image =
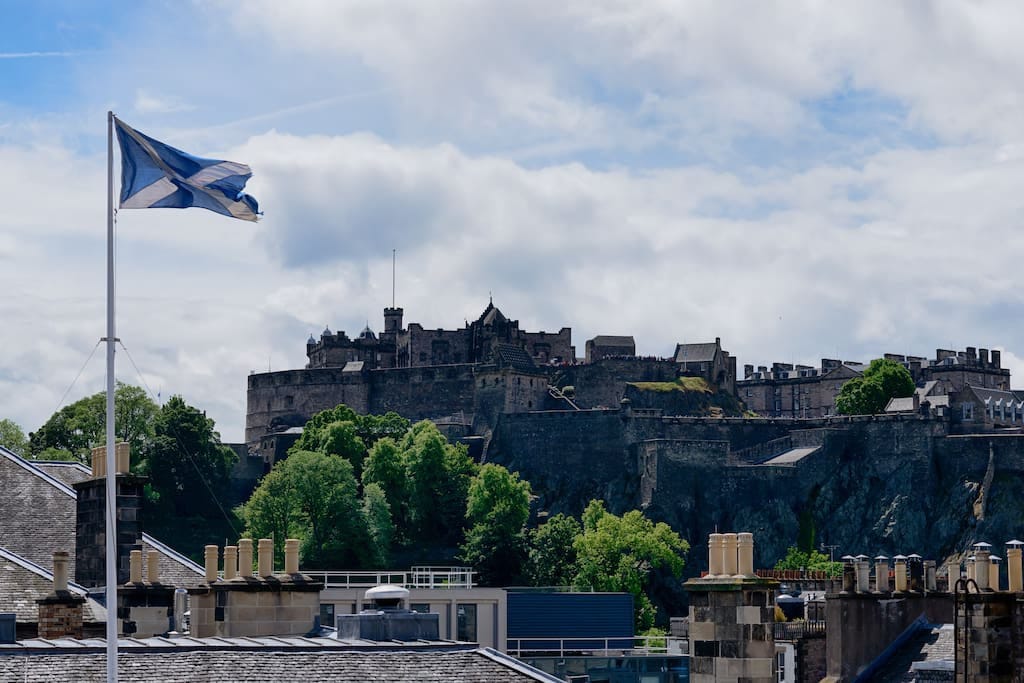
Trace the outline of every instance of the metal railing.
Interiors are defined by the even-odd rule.
[[[561,638],[539,637],[507,638],[507,653],[516,657],[530,656],[534,657],[597,656],[688,656],[688,639],[670,636],[634,636],[629,637],[593,638]]]
[[[307,570],[303,574],[323,581],[326,588],[368,588],[383,584],[399,585],[411,589],[466,589],[474,587],[473,579],[474,571],[467,567],[415,566],[408,570],[363,571]]]
[[[774,634],[775,640],[797,640],[808,634],[822,634],[826,633],[826,622],[822,620],[816,621],[808,621],[778,622],[773,624]]]

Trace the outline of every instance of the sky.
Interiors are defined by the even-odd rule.
[[[742,364],[818,363],[823,358],[865,361],[889,352],[934,357],[935,348],[998,348],[1018,387],[1024,377],[1024,289],[1016,283],[1024,246],[1024,4],[1013,2],[761,2],[705,0],[492,0],[248,0],[241,2],[169,0],[0,0],[0,415],[33,432],[60,406],[104,389],[105,321],[107,110],[147,134],[194,154],[248,163],[255,173],[247,188],[265,213],[256,225],[198,209],[126,210],[117,213],[117,284],[118,380],[146,387],[162,401],[176,393],[214,418],[225,441],[242,440],[248,374],[304,367],[309,334],[382,328],[382,309],[392,304],[392,250],[396,250],[395,299],[409,321],[452,330],[479,316],[489,300],[530,332],[571,327],[578,354],[595,334],[634,335],[640,354],[669,356],[678,342],[721,341]]]

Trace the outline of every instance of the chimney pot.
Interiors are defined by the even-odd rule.
[[[238,565],[239,575],[243,577],[249,577],[253,576],[253,543],[252,539],[243,538],[239,540],[238,546],[239,550],[238,561]]]
[[[974,568],[974,579],[980,591],[990,590],[990,552],[986,549],[979,549],[975,551]]]
[[[214,583],[218,577],[218,546],[214,545],[206,545],[204,554],[205,564],[205,578],[208,583]]]
[[[126,474],[130,472],[130,445],[126,442],[120,442],[115,445],[115,452],[116,466],[115,473],[120,474]]]
[[[708,572],[709,576],[717,576],[722,574],[722,568],[724,544],[724,539],[722,534],[718,533],[710,533],[708,545],[709,553],[709,567]]]
[[[737,574],[738,568],[738,541],[736,532],[723,534],[724,540],[724,548],[722,573],[728,576],[733,576]]]
[[[880,555],[876,557],[875,568],[875,579],[876,591],[880,593],[887,593],[891,591],[889,576],[889,569],[888,558]]]
[[[224,551],[224,579],[229,580],[235,578],[238,574],[238,546],[225,546]]]
[[[147,554],[147,570],[148,582],[152,584],[160,584],[159,569],[159,553],[154,550],[149,550]]]
[[[1012,545],[1008,543],[1009,546],[1006,551],[1007,560],[1008,588],[1009,592],[1021,592],[1024,588],[1022,584],[1022,548],[1018,545]]]
[[[142,550],[130,550],[129,567],[129,582],[134,584],[142,582]]]
[[[54,591],[59,592],[68,591],[69,560],[69,553],[66,551],[58,551],[53,553],[53,575]]]
[[[273,575],[273,543],[272,539],[264,539],[258,540],[258,557],[257,561],[259,577],[264,578]]]
[[[906,557],[901,555],[894,556],[894,566],[895,592],[907,592],[907,572]]]
[[[93,479],[104,477],[106,472],[105,463],[105,447],[96,447],[91,450],[91,457],[92,477]]]
[[[753,549],[754,543],[753,538],[753,534],[749,532],[742,532],[737,535],[738,551],[738,559],[739,565],[738,570],[738,574],[745,577],[754,577],[755,575],[753,564]]]
[[[866,560],[858,560],[855,562],[856,574],[856,591],[859,593],[865,593],[870,592],[870,563]]]
[[[285,573],[290,574],[297,574],[299,571],[299,539],[286,539],[285,544]]]

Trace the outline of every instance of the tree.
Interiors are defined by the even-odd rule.
[[[830,561],[828,556],[813,549],[808,552],[802,551],[796,546],[790,546],[785,557],[777,562],[774,568],[778,570],[799,570],[822,571],[826,572],[832,577],[842,572],[842,563]]]
[[[106,403],[106,392],[100,392],[64,407],[52,415],[37,431],[29,434],[28,456],[38,459],[72,459],[88,464],[91,460],[91,448],[105,445]],[[115,435],[117,440],[129,443],[133,467],[139,462],[142,453],[153,434],[154,424],[159,408],[142,389],[136,386],[118,383],[115,392]]]
[[[530,487],[528,482],[520,480],[518,473],[511,473],[500,465],[484,464],[469,486],[466,516],[466,522],[470,525],[461,548],[461,559],[475,568],[482,584],[494,586],[509,585],[520,580],[526,555],[525,524],[529,515]]]
[[[366,523],[369,542],[366,547],[366,554],[363,559],[365,567],[379,569],[386,568],[390,555],[390,550],[394,534],[394,527],[389,504],[383,490],[378,484],[370,483],[364,486],[362,510]]]
[[[407,498],[409,509],[409,537],[420,541],[456,544],[461,541],[470,481],[475,474],[476,467],[463,445],[451,445],[430,421],[423,421],[413,426],[402,440],[402,458],[408,484]]]
[[[140,472],[150,478],[150,502],[157,506],[158,511],[179,516],[220,516],[228,501],[227,494],[230,489],[230,474],[237,457],[231,449],[222,445],[213,420],[197,409],[186,404],[182,397],[175,395],[161,408],[153,423],[153,436],[144,447],[140,465]]]
[[[300,552],[303,564],[314,568],[360,566],[367,553],[368,537],[366,521],[357,497],[357,489],[351,463],[340,457],[312,451],[297,451],[275,464],[273,469],[262,481],[248,501],[240,509],[248,533],[258,537],[267,537],[272,534],[275,541],[275,554],[280,556],[285,538],[291,535],[301,540]],[[375,514],[379,513],[379,501],[371,503]]]
[[[550,518],[543,525],[529,532],[529,546],[526,573],[529,584],[535,586],[572,586],[578,572],[574,540],[583,532],[580,524],[574,517],[559,514]]]
[[[0,422],[0,445],[15,454],[24,457],[28,454],[28,440],[25,434],[19,425],[10,419],[2,419]]]
[[[602,501],[592,500],[583,513],[583,532],[575,539],[574,548],[578,557],[578,572],[575,584],[601,591],[625,591],[633,594],[636,628],[642,633],[654,625],[655,607],[644,591],[653,569],[665,568],[677,577],[681,574],[690,545],[665,523],[655,523],[635,509],[619,517],[605,511]]]
[[[836,399],[837,411],[841,414],[852,415],[856,414],[865,415],[883,412],[890,399],[908,397],[913,395],[915,388],[914,382],[908,370],[901,364],[889,359],[874,359],[860,376],[852,378],[843,385]]]
[[[407,494],[409,487],[402,456],[397,443],[390,437],[384,437],[377,441],[370,450],[364,465],[362,476],[364,492],[369,485],[377,485],[384,495],[389,507],[391,517],[396,530],[403,530],[407,527],[408,517],[408,507]]]

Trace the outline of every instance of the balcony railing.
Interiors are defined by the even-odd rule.
[[[541,637],[507,638],[507,654],[520,658],[525,657],[608,656],[681,656],[688,655],[688,639],[669,636],[634,636],[632,637],[592,638],[555,638]]]
[[[323,581],[326,588],[368,588],[383,584],[399,585],[409,589],[466,589],[474,587],[473,579],[474,571],[466,567],[415,566],[408,570],[367,571],[305,570],[304,574]]]

